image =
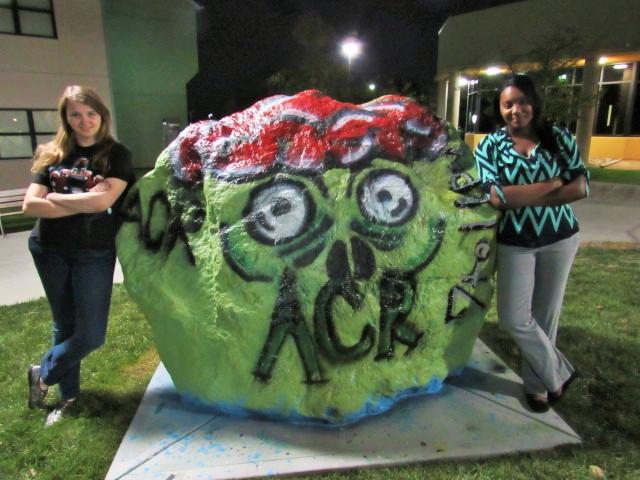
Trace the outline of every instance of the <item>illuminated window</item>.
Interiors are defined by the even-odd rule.
[[[496,127],[496,121],[493,109],[493,101],[501,81],[501,77],[483,77],[480,79],[474,79],[470,80],[462,87],[460,95],[459,123],[458,128],[465,132],[482,133],[488,133],[494,131]]]
[[[635,99],[632,116],[631,129],[631,134],[636,135],[640,135],[640,79],[636,84],[635,95]]]
[[[580,104],[580,95],[582,88],[583,67],[574,67],[560,70],[557,73],[557,80],[550,86],[544,87],[542,99],[544,106],[544,115],[556,125],[565,127],[575,134],[576,130]]]
[[[594,127],[594,134],[603,135],[626,135],[639,133],[637,105],[640,100],[637,96],[638,70],[638,62],[628,62],[603,66],[601,71],[597,109]]]
[[[58,115],[56,110],[14,109],[0,109],[0,160],[32,158],[38,144],[46,143],[53,139],[57,129]]]
[[[0,34],[11,34],[53,38],[57,38],[52,0],[0,0]]]

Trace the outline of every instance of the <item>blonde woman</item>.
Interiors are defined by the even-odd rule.
[[[79,393],[81,360],[104,343],[110,302],[115,258],[115,236],[120,224],[118,212],[127,190],[135,180],[129,150],[114,140],[110,132],[111,115],[107,107],[94,90],[80,86],[69,86],[64,91],[57,105],[61,124],[53,141],[37,148],[33,168],[34,178],[27,191],[22,212],[39,219],[29,239],[29,247],[51,308],[53,323],[53,347],[42,357],[40,365],[31,365],[28,370],[28,407],[41,408],[49,387],[57,384],[62,398],[47,417],[47,425],[54,423],[73,405]]]

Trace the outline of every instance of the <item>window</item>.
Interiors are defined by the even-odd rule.
[[[599,95],[594,130],[594,134],[607,135],[626,135],[639,133],[637,106],[639,100],[636,93],[638,80],[638,65],[635,61],[610,65],[606,65],[602,67],[599,85]]]
[[[543,115],[557,125],[568,128],[574,135],[576,131],[580,105],[580,97],[582,86],[583,67],[573,67],[564,69],[557,71],[557,78],[552,85],[544,87],[542,99],[544,110]]]
[[[616,83],[614,84],[605,84],[600,86],[599,106],[596,119],[596,133],[601,134],[620,135],[624,133],[624,125],[626,113],[626,107],[629,91],[629,83]]]
[[[474,132],[487,133],[495,130],[496,125],[493,107],[493,102],[496,92],[494,89],[484,89],[470,92],[467,101],[467,111],[465,119],[465,128],[467,132]]]
[[[14,109],[0,109],[0,160],[32,158],[38,144],[45,143],[53,139],[58,126],[58,115],[56,110]]]
[[[494,81],[485,79],[481,80],[470,80],[465,89],[461,91],[460,107],[459,114],[459,128],[465,132],[482,133],[487,133],[495,130],[496,124],[493,108],[493,103],[497,88]]]
[[[52,0],[0,0],[0,33],[55,38],[57,37]]]
[[[635,99],[632,116],[631,134],[636,135],[640,135],[640,79],[636,85]]]
[[[594,135],[640,135],[640,62],[630,61],[607,65],[601,67],[593,131]],[[575,133],[582,100],[581,96],[584,67],[575,67],[557,71],[557,77],[548,85],[542,88],[543,116]],[[459,128],[465,132],[483,133],[495,130],[495,124],[492,106],[497,86],[495,81],[488,77],[470,80],[460,91]],[[530,74],[535,77],[535,71]]]
[[[583,67],[575,67],[573,68],[568,68],[562,69],[558,71],[558,83],[562,85],[574,86],[575,85],[582,85]]]

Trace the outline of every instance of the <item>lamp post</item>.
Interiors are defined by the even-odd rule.
[[[341,54],[347,58],[349,73],[351,69],[351,64],[352,60],[360,55],[362,51],[362,42],[355,37],[347,37],[341,44]]]

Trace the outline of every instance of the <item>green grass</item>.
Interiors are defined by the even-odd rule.
[[[640,249],[619,250],[588,247],[580,249],[569,283],[560,331],[560,347],[583,374],[557,409],[562,416],[583,438],[584,445],[558,448],[549,451],[478,460],[450,461],[286,478],[359,479],[464,479],[483,480],[506,479],[590,479],[589,467],[594,464],[605,470],[608,479],[640,479],[640,297],[637,292],[640,281]],[[46,429],[42,428],[43,412],[26,409],[25,367],[48,345],[49,308],[43,300],[0,308],[0,377],[3,387],[0,413],[0,479],[96,479],[103,478],[157,363],[149,329],[138,310],[128,299],[121,286],[115,290],[107,345],[83,362],[83,393],[78,416]],[[519,358],[511,340],[497,328],[493,309],[482,333],[483,340],[513,368],[517,368]]]
[[[591,174],[591,181],[614,183],[637,185],[640,185],[640,170],[629,170],[611,169],[595,167],[590,167],[589,170]]]
[[[157,357],[150,338],[150,329],[138,309],[129,299],[122,287],[117,287],[114,292],[107,343],[103,348],[83,362],[81,402],[77,418],[47,429],[43,428],[44,413],[40,410],[33,411],[26,408],[26,366],[37,361],[40,354],[45,351],[50,341],[50,317],[47,302],[41,300],[0,308],[0,382],[3,386],[0,409],[0,479],[103,479],[120,440],[128,426],[157,363]]]

